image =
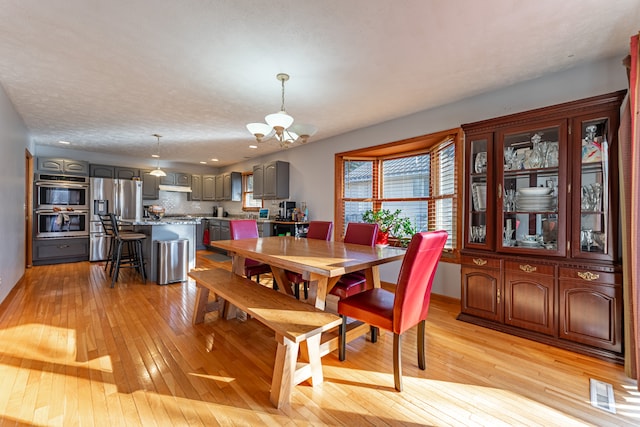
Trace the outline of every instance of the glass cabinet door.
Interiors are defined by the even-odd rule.
[[[574,160],[573,197],[574,211],[579,212],[579,216],[574,214],[572,246],[572,253],[574,257],[598,259],[613,259],[611,243],[612,236],[611,199],[612,195],[610,177],[612,164],[617,164],[613,158],[608,136],[611,130],[608,117],[579,118],[573,127],[580,131],[574,138]]]
[[[491,133],[472,137],[467,140],[466,161],[466,170],[469,175],[466,205],[468,213],[466,217],[466,237],[465,246],[486,249],[493,249],[494,235],[493,215],[494,209],[494,200],[493,193],[489,187],[493,181],[493,138]]]
[[[566,166],[566,122],[562,122],[544,123],[537,127],[511,130],[500,132],[497,157],[502,160],[498,166],[498,193],[497,214],[500,237],[497,242],[497,250],[507,252],[544,254],[563,257],[566,253],[566,223],[565,219],[566,205]]]

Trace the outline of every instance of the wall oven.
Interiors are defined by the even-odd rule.
[[[85,237],[89,237],[89,215],[88,211],[71,210],[37,210],[35,213],[35,239],[52,238]]]
[[[36,239],[83,237],[89,237],[89,177],[42,174],[36,174],[35,178],[34,205],[35,209],[34,218],[34,234]]]
[[[89,211],[88,201],[89,197],[89,180],[87,177],[43,174],[37,174],[35,178],[35,206],[36,210],[49,210],[60,209],[64,210],[68,209]]]

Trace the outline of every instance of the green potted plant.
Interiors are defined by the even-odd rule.
[[[387,209],[383,209],[378,211],[369,210],[365,211],[362,218],[364,222],[378,224],[378,234],[376,244],[388,244],[390,236],[397,238],[402,245],[403,240],[410,240],[411,236],[415,233],[415,228],[408,217],[402,217],[400,208],[393,212]]]

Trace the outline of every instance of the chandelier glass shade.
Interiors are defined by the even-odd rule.
[[[306,143],[311,136],[316,133],[317,129],[315,126],[307,124],[294,124],[294,118],[286,113],[285,106],[285,92],[284,83],[289,79],[289,75],[281,73],[275,77],[281,82],[282,88],[282,98],[281,111],[270,114],[265,117],[265,123],[250,123],[246,125],[249,132],[256,137],[257,142],[262,142],[273,138],[277,139],[283,148],[287,148],[292,144],[297,142]]]
[[[157,168],[154,170],[150,172],[150,175],[158,177],[165,177],[166,173],[160,169],[160,141],[161,135],[157,134],[155,134],[151,135],[157,138]]]

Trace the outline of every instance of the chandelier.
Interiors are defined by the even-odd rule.
[[[154,170],[150,172],[150,175],[158,177],[165,177],[166,173],[160,169],[160,141],[161,135],[157,134],[153,134],[152,136],[157,137],[157,168]]]
[[[316,133],[317,130],[315,126],[308,124],[293,124],[294,120],[285,110],[285,83],[289,78],[289,74],[280,73],[275,76],[281,83],[282,89],[281,102],[281,108],[279,112],[267,115],[265,118],[266,123],[250,123],[246,125],[247,129],[253,134],[258,142],[262,142],[274,138],[279,142],[282,148],[289,148],[290,145],[297,142],[306,143],[311,136]]]

